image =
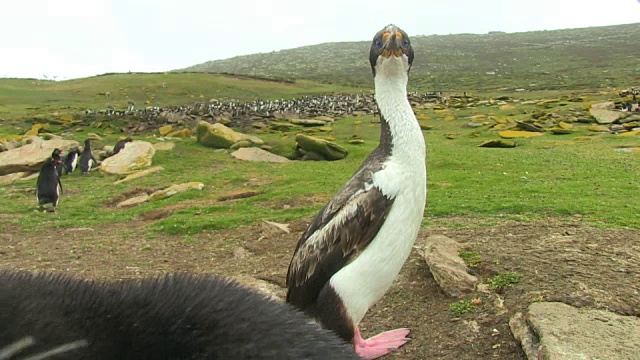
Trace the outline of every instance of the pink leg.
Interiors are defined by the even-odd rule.
[[[356,326],[353,342],[356,352],[362,359],[369,360],[378,358],[394,351],[410,340],[407,336],[411,330],[405,328],[397,329],[381,333],[366,340],[362,338],[359,330]]]

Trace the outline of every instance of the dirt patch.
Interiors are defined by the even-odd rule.
[[[572,305],[606,309],[623,314],[640,316],[640,231],[631,229],[601,229],[588,226],[576,218],[547,220],[530,223],[507,221],[491,225],[479,219],[457,218],[445,220],[438,219],[433,226],[421,232],[415,249],[396,282],[386,295],[367,315],[361,326],[366,336],[398,327],[411,327],[413,340],[388,358],[398,359],[526,359],[510,332],[508,322],[511,315],[526,308],[533,301],[562,301]],[[12,225],[6,225],[0,240],[0,263],[3,268],[63,272],[84,278],[105,279],[134,278],[169,272],[183,271],[262,279],[284,288],[287,266],[298,239],[310,219],[291,223],[289,234],[264,224],[238,229],[202,233],[188,238],[147,232],[143,221],[92,228],[80,228],[24,233]],[[483,281],[497,274],[511,271],[520,274],[519,281],[497,293],[492,290],[478,291],[470,296],[474,307],[467,315],[453,314],[448,306],[455,301],[439,290],[420,254],[422,242],[430,234],[443,234],[463,243],[466,249],[477,252],[481,257],[473,272]]]

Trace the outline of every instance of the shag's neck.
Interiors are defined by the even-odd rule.
[[[375,96],[381,115],[381,133],[380,146],[391,146],[391,156],[418,158],[424,163],[425,150],[424,138],[407,97],[407,90],[408,76],[407,72],[396,68],[378,70],[378,72],[375,78]]]

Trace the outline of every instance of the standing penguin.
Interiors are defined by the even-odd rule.
[[[97,162],[93,154],[92,155],[91,144],[90,139],[86,139],[84,143],[84,148],[79,160],[79,166],[82,174],[87,174],[91,169]]]
[[[369,156],[353,176],[320,211],[300,239],[290,264],[287,276],[287,301],[318,320],[325,328],[333,330],[344,340],[352,342],[358,355],[365,359],[374,359],[393,351],[407,342],[408,329],[398,329],[385,332],[366,340],[362,338],[358,326],[368,309],[384,296],[403,266],[410,253],[422,222],[426,198],[426,148],[423,135],[407,97],[408,72],[415,56],[409,38],[404,31],[390,24],[376,34],[370,47],[370,62],[374,77],[375,95],[381,118],[380,144]]]
[[[55,149],[53,152],[51,157],[46,160],[41,169],[36,184],[36,193],[37,203],[40,208],[42,208],[47,204],[52,204],[52,212],[55,212],[59,199],[60,195],[63,191],[59,176],[57,170],[57,166],[61,164],[60,156],[61,152],[59,149]]]
[[[130,137],[125,138],[125,139],[118,141],[114,147],[113,151],[113,155],[115,155],[119,153],[125,146],[127,143],[132,141],[134,140]]]
[[[64,163],[64,168],[65,174],[69,174],[73,172],[76,168],[78,163],[79,157],[80,152],[76,149],[75,149],[71,151],[70,151],[65,158]]]

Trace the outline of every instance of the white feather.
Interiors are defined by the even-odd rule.
[[[78,159],[78,157],[76,154],[73,158],[71,165],[71,169],[72,173],[76,168]]]
[[[92,167],[93,163],[93,160],[90,159],[88,162],[88,170],[86,171],[90,171]]]
[[[408,63],[406,57],[385,59],[377,65],[375,82],[376,88],[376,99],[383,117],[388,121],[392,135],[393,151],[382,170],[374,174],[372,186],[378,187],[387,196],[395,197],[395,201],[384,223],[375,238],[355,260],[343,268],[332,277],[330,282],[346,306],[347,312],[356,327],[369,309],[386,293],[409,256],[423,219],[426,197],[426,166],[425,162],[426,150],[424,138],[407,98],[406,93]]]

